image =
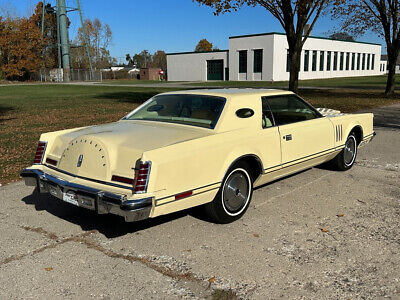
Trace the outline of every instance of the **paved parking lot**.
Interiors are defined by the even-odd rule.
[[[203,220],[195,210],[182,212],[138,223],[124,223],[121,218],[110,216],[97,216],[91,212],[71,206],[48,196],[31,196],[32,188],[24,186],[22,182],[0,187],[0,298],[143,298],[199,298],[228,295],[254,299],[288,298],[293,299],[317,299],[400,298],[400,105],[376,110],[377,136],[372,143],[361,149],[355,167],[344,173],[315,168],[255,190],[250,208],[242,219],[229,225],[216,225]]]

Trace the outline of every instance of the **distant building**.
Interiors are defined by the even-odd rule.
[[[159,80],[160,78],[160,73],[159,75],[160,69],[158,68],[141,68],[139,73],[140,77],[140,80]]]
[[[288,45],[285,33],[267,33],[229,37],[229,50],[222,50],[206,52],[195,52],[167,53],[167,60],[168,79],[172,81],[196,81],[219,80],[244,81],[285,81],[289,80],[290,63],[288,59]],[[386,62],[381,61],[381,44],[335,40],[327,38],[310,36],[305,42],[301,55],[301,61],[299,79],[310,79],[377,75],[386,73]]]

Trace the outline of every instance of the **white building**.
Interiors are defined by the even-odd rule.
[[[289,81],[288,44],[285,34],[275,32],[240,36],[233,36],[229,38],[229,50],[221,50],[209,52],[193,52],[171,53],[167,54],[168,81],[202,81],[213,80],[250,81]],[[334,40],[327,38],[310,36],[306,41],[302,49],[299,79],[306,79],[361,76],[367,76],[384,74],[386,70],[383,66],[386,62],[381,61],[381,45],[371,43]]]

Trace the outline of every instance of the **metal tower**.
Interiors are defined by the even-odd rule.
[[[68,24],[68,20],[67,13],[75,11],[79,13],[81,24],[83,31],[84,41],[84,45],[88,57],[90,72],[91,80],[94,80],[94,75],[88,41],[86,28],[85,27],[83,18],[83,14],[81,9],[80,0],[75,0],[76,7],[66,7],[66,0],[56,0],[56,7],[55,7],[57,19],[57,44],[58,54],[59,74],[59,78],[61,78],[60,74],[61,74],[60,70],[63,69],[63,81],[67,82],[71,81],[71,57],[69,39]],[[42,19],[42,38],[44,35],[44,27],[46,8],[45,10],[46,0],[42,0],[43,4]]]

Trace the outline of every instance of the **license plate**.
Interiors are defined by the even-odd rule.
[[[74,205],[79,206],[76,193],[70,191],[66,193],[63,193],[63,197],[62,200],[69,203]]]

